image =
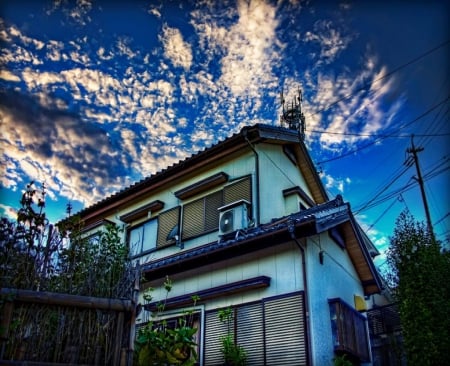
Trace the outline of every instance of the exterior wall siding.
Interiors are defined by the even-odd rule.
[[[303,283],[300,252],[293,241],[281,245],[220,262],[180,273],[171,277],[175,285],[168,297],[174,297],[239,281],[259,276],[267,276],[271,278],[270,287],[259,289],[209,301],[205,305],[205,310],[219,308],[259,300],[264,297],[276,296],[286,293],[303,290]],[[146,283],[146,285],[154,288],[153,301],[163,300],[166,296],[162,283],[165,279],[160,279]]]
[[[307,264],[308,292],[311,332],[312,361],[314,365],[333,365],[334,354],[328,300],[332,298],[340,298],[351,305],[354,303],[354,295],[364,296],[363,289],[357,275],[346,251],[340,247],[329,238],[327,233],[307,239],[306,260]],[[324,255],[323,264],[320,264],[319,257],[320,250],[324,250]]]
[[[283,151],[280,145],[259,144],[257,150],[259,155],[260,169],[260,198],[261,206],[260,210],[261,216],[261,223],[266,223],[274,218],[283,216],[287,214],[285,200],[282,193],[283,190],[296,186],[300,186],[310,197],[312,197],[307,187],[306,183],[299,170],[286,156]],[[297,204],[297,212],[299,208]]]

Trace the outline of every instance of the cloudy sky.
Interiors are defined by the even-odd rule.
[[[76,211],[227,137],[246,125],[257,123],[279,125],[281,90],[288,102],[299,86],[303,91],[303,108],[306,118],[306,143],[331,198],[340,193],[351,205],[362,225],[381,249],[385,248],[399,212],[407,206],[419,220],[426,220],[414,167],[407,151],[414,133],[414,145],[424,149],[418,154],[435,231],[441,240],[449,237],[449,89],[450,33],[448,23],[449,6],[440,1],[357,1],[353,2],[281,0],[125,1],[33,1],[2,1],[0,8],[0,168],[0,215],[14,215],[21,192],[29,181],[45,182],[48,190],[47,208],[50,219],[54,221],[64,218],[66,205],[69,201]]]

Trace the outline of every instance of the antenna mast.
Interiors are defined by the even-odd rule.
[[[298,88],[298,94],[291,102],[286,104],[283,93],[283,90],[280,94],[280,96],[282,107],[282,114],[280,117],[280,121],[282,126],[286,125],[290,129],[298,131],[299,137],[301,141],[304,141],[305,135],[305,119],[304,115],[302,111],[302,92],[300,88]]]

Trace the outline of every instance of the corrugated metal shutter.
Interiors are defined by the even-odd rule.
[[[237,201],[243,199],[252,202],[251,187],[251,177],[249,176],[236,182],[224,187],[224,205],[229,204]]]
[[[219,191],[205,197],[205,231],[212,231],[218,229],[219,219],[219,214],[218,208],[223,205],[223,191]]]
[[[227,334],[227,324],[220,322],[218,315],[218,311],[212,311],[210,312],[206,312],[205,317],[205,366],[219,365],[223,365],[224,361],[223,356],[220,350],[222,346],[221,337],[226,336]]]
[[[167,241],[167,236],[176,225],[179,225],[180,208],[179,206],[162,213],[158,216],[158,233],[157,246],[159,247],[175,243],[175,240]]]
[[[288,366],[297,365],[306,365],[307,363],[303,300],[302,294],[297,294],[293,296],[264,301],[265,324],[266,346],[266,357],[267,365],[284,365]]]
[[[183,208],[183,221],[182,238],[184,239],[198,235],[200,235],[203,231],[203,226],[204,204],[204,198],[200,199],[185,205]]]
[[[237,344],[241,346],[245,349],[247,356],[247,365],[264,365],[264,333],[263,310],[262,303],[260,302],[255,304],[245,305],[237,309]]]

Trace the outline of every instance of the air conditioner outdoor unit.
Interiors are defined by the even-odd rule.
[[[219,212],[219,235],[222,236],[248,227],[248,211],[247,207],[251,203],[245,200],[244,200],[240,200],[218,208]]]

